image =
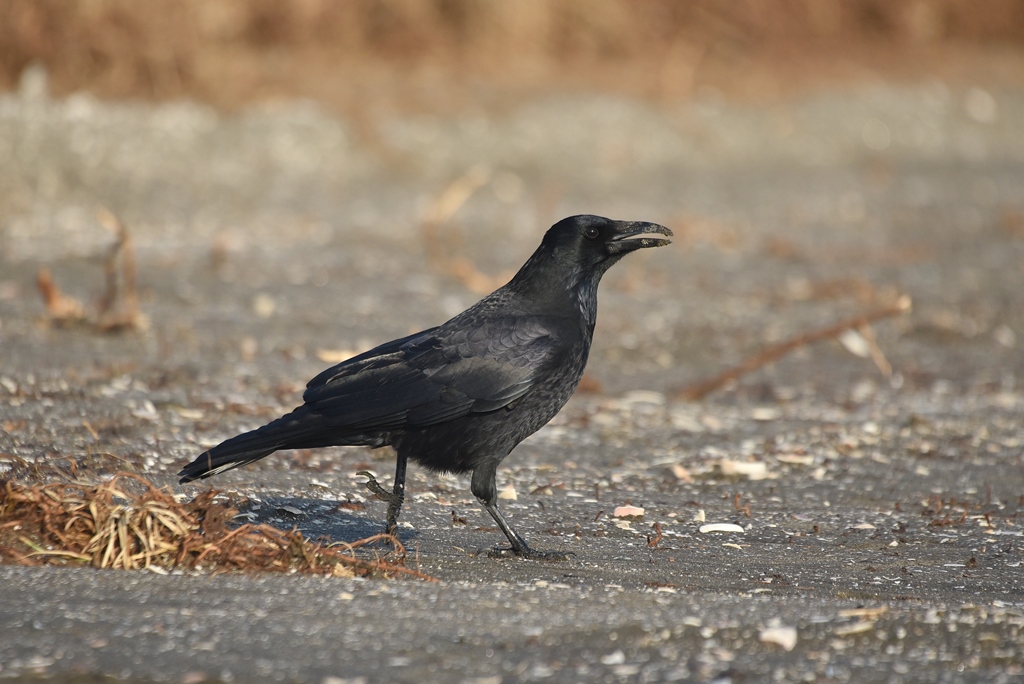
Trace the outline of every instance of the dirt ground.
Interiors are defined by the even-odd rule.
[[[533,545],[576,553],[564,564],[492,559],[478,552],[502,541],[470,496],[467,481],[412,470],[402,535],[415,565],[441,582],[163,575],[81,569],[0,567],[0,679],[73,681],[418,682],[632,681],[1011,682],[1024,677],[1024,389],[1024,91],[968,84],[866,85],[788,97],[757,106],[706,96],[661,105],[613,95],[568,95],[531,98],[498,114],[385,114],[357,123],[304,102],[263,105],[225,114],[195,103],[107,103],[83,94],[53,99],[37,70],[0,103],[0,474],[30,481],[130,470],[191,496],[199,487],[174,485],[173,474],[202,448],[273,417],[297,403],[304,383],[336,357],[439,322],[474,302],[487,282],[520,266],[553,220],[579,212],[657,221],[676,231],[675,245],[631,256],[607,275],[586,387],[553,422],[517,449],[498,473],[509,517]],[[387,480],[392,464],[385,453],[337,449],[276,455],[210,483],[252,498],[248,518],[348,542],[380,530],[384,504],[368,499],[356,471],[370,468]],[[118,334],[48,322],[34,282],[42,266],[94,316],[112,235],[96,217],[99,205],[117,214],[133,237],[144,328]],[[892,303],[905,294],[913,311],[878,322],[860,335],[803,348],[699,401],[683,400],[682,390],[783,340]],[[643,519],[616,519],[613,510],[627,504],[644,507]],[[476,278],[458,277],[452,256],[468,259]],[[424,231],[424,218],[454,212],[437,231]],[[742,532],[700,531],[711,522],[737,524]]]

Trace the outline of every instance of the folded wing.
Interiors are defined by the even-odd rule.
[[[564,347],[558,343],[559,329],[557,322],[539,318],[493,318],[472,327],[460,326],[460,330],[448,332],[442,326],[383,345],[327,370],[311,380],[303,397],[308,411],[321,417],[324,425],[334,430],[373,431],[434,425],[472,413],[484,413],[504,408],[529,392],[545,371],[560,362]]]

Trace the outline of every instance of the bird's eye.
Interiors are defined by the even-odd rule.
[[[584,236],[589,239],[592,240],[596,239],[599,235],[600,232],[598,228],[593,226],[591,226],[586,228],[584,232]]]

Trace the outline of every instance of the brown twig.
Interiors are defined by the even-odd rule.
[[[42,266],[37,273],[36,282],[37,287],[43,299],[47,314],[50,320],[58,324],[66,324],[84,321],[87,317],[84,306],[78,300],[63,293],[54,280],[48,268]]]
[[[145,324],[139,311],[136,279],[137,273],[133,238],[118,217],[105,208],[100,207],[97,214],[99,221],[109,230],[115,234],[116,240],[109,250],[104,266],[106,278],[106,290],[100,300],[96,325],[101,331],[112,331],[122,329],[138,329]],[[122,266],[118,270],[118,260]]]
[[[847,330],[856,330],[867,326],[874,321],[905,314],[911,310],[911,298],[903,294],[893,305],[851,318],[831,326],[802,334],[784,342],[768,347],[756,355],[710,379],[688,386],[677,392],[679,398],[693,401],[698,400],[719,389],[728,383],[779,359],[797,349],[824,341],[836,338]]]
[[[873,330],[870,325],[865,324],[857,328],[857,331],[867,343],[869,356],[882,374],[888,378],[892,378],[892,367],[878,343]]]
[[[421,227],[429,261],[436,270],[454,277],[475,293],[487,293],[498,287],[508,279],[508,274],[492,276],[482,272],[466,257],[458,254],[462,242],[455,232],[442,230],[476,191],[491,181],[491,169],[480,165],[473,167],[446,187],[430,204],[424,213]]]
[[[49,270],[43,266],[37,274],[36,285],[45,303],[48,319],[55,324],[86,323],[103,332],[113,332],[128,329],[143,329],[146,325],[146,319],[140,312],[136,279],[137,273],[133,240],[129,231],[113,213],[104,208],[100,208],[97,215],[99,221],[115,234],[115,241],[108,251],[104,264],[105,289],[98,301],[96,315],[90,315],[80,301],[63,293],[58,286]]]
[[[655,533],[653,536],[647,534],[648,540],[647,544],[649,548],[656,548],[663,538],[663,534],[661,526],[659,522],[655,522],[653,525],[653,529]]]

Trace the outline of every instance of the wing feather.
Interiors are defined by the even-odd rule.
[[[484,321],[476,326],[448,331],[442,326],[380,346],[326,370],[311,380],[303,397],[310,411],[321,415],[327,424],[335,428],[359,430],[383,430],[426,426],[451,420],[468,414],[495,411],[528,394],[545,370],[558,363],[563,352],[558,325],[539,317],[506,317]]]

